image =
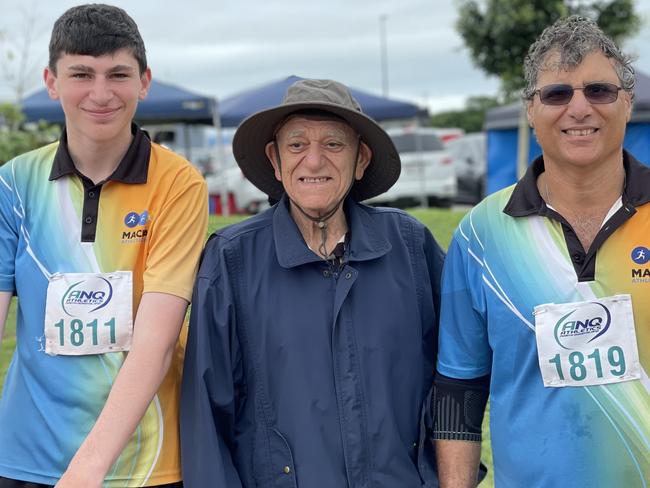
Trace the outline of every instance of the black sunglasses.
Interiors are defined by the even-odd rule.
[[[615,102],[618,97],[618,92],[623,88],[611,83],[601,82],[587,83],[582,87],[573,87],[567,84],[554,84],[545,86],[533,92],[533,96],[538,93],[542,104],[549,105],[565,105],[569,103],[573,96],[575,90],[582,90],[585,97],[591,104],[606,104]]]

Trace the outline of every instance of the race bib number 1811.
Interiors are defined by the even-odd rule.
[[[132,274],[129,270],[109,273],[66,273],[53,275],[48,286],[44,329],[46,342],[45,351],[51,355],[86,355],[129,350],[131,345],[133,324],[132,319]]]

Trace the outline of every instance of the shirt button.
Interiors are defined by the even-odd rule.
[[[288,466],[284,466],[283,471],[286,474],[290,474],[291,472],[291,468]]]
[[[575,253],[572,257],[575,263],[580,264],[584,261],[584,259],[583,255],[579,253]]]
[[[330,274],[329,270],[324,270],[323,272],[323,276],[327,278],[328,276],[329,278]]]
[[[90,198],[94,198],[95,196],[95,192],[93,191],[89,191],[88,193],[88,197]]]
[[[84,222],[87,224],[91,224],[93,222],[93,218],[91,216],[87,216],[86,218],[85,216]]]
[[[347,279],[351,279],[352,275],[352,273],[351,272],[347,272],[345,275],[346,280]]]

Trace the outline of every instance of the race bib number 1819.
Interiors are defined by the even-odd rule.
[[[534,311],[539,364],[545,387],[585,386],[619,382],[640,378],[640,367],[632,307],[630,295],[617,295],[612,297],[598,298],[588,302],[578,302],[562,304],[546,304],[537,306]]]

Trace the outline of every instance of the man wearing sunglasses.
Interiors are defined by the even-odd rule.
[[[455,234],[446,259],[443,280],[438,365],[433,411],[436,419],[434,430],[442,488],[476,486],[483,415],[488,394],[496,487],[644,487],[650,485],[650,283],[650,170],[622,148],[626,126],[631,114],[635,76],[629,60],[591,20],[573,16],[547,28],[530,48],[525,64],[526,86],[524,94],[528,118],[543,152],[518,183],[488,197],[465,217]]]

